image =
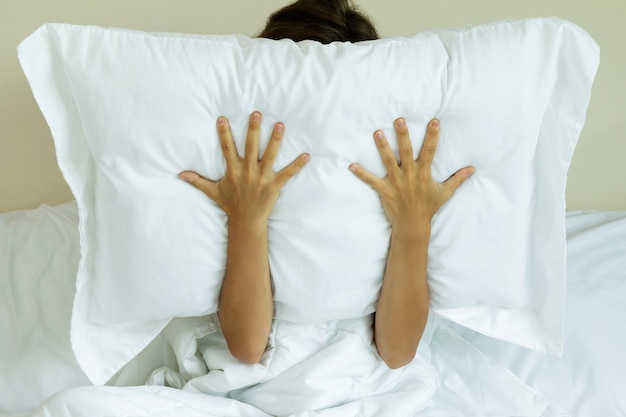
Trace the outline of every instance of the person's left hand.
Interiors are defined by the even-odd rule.
[[[458,170],[443,183],[436,182],[431,176],[431,167],[437,145],[439,133],[439,120],[433,119],[429,122],[423,144],[417,159],[413,160],[413,150],[407,126],[404,118],[399,118],[394,123],[398,142],[400,157],[399,165],[381,129],[375,132],[374,137],[377,147],[387,171],[387,177],[379,178],[358,164],[354,163],[350,165],[351,171],[358,177],[379,193],[385,213],[394,229],[429,222],[442,205],[451,198],[454,193],[465,180],[474,173],[474,168],[469,166]]]

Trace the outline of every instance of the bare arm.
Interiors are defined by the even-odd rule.
[[[238,359],[247,363],[257,363],[265,350],[273,316],[273,306],[268,257],[267,222],[272,209],[283,185],[304,166],[309,157],[305,153],[279,172],[274,172],[272,167],[282,140],[284,127],[281,123],[277,123],[262,158],[258,159],[258,141],[262,115],[256,112],[251,115],[246,143],[244,158],[238,156],[227,120],[222,117],[218,119],[217,127],[221,145],[226,161],[226,174],[222,180],[214,183],[189,170],[178,175],[202,191],[225,211],[228,217],[228,238],[226,271],[220,296],[219,317],[221,327],[231,353]]]
[[[218,316],[222,330],[230,351],[240,361],[248,363],[258,363],[265,350],[270,330],[273,314],[272,294],[268,261],[267,232],[266,224],[261,222],[255,223],[237,223],[229,221],[228,232],[227,261],[226,271],[220,295]]]
[[[438,183],[431,177],[431,167],[438,139],[439,123],[435,118],[429,123],[424,143],[417,160],[413,160],[413,151],[408,131],[404,119],[398,119],[394,122],[400,151],[400,165],[396,160],[382,132],[378,130],[374,135],[376,143],[387,172],[386,178],[378,178],[357,164],[353,164],[349,167],[359,178],[374,188],[379,194],[386,214],[392,226],[391,240],[383,282],[375,319],[375,340],[380,356],[390,368],[398,368],[407,364],[413,359],[428,317],[429,297],[426,269],[432,218],[439,208],[452,196],[454,192],[475,170],[471,167],[466,167],[458,171],[442,184]]]
[[[427,249],[430,236],[430,224],[416,225],[415,230],[392,231],[389,252],[380,296],[375,317],[375,341],[380,355],[390,368],[398,368],[407,364],[413,359],[427,321],[429,306],[429,292],[426,275],[427,255]]]

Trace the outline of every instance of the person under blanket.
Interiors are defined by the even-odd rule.
[[[243,158],[239,156],[226,117],[217,118],[217,129],[227,168],[223,179],[213,182],[192,171],[181,172],[178,176],[203,192],[228,215],[227,265],[219,302],[219,323],[230,351],[234,357],[245,363],[258,363],[266,348],[273,318],[272,288],[268,255],[267,222],[282,186],[305,166],[310,156],[304,153],[279,172],[274,172],[273,167],[286,127],[280,122],[275,124],[267,147],[259,160],[259,139],[262,114],[256,110],[250,117]],[[410,136],[403,117],[394,121],[400,156],[398,163],[381,129],[373,133],[374,139],[387,171],[386,178],[379,178],[357,163],[348,167],[358,178],[378,192],[386,215],[391,225],[391,239],[382,287],[374,319],[374,340],[380,357],[391,368],[399,368],[412,361],[427,321],[429,301],[426,267],[432,217],[474,171],[472,167],[461,168],[444,183],[438,183],[431,177],[431,167],[438,140],[439,122],[436,118],[429,122],[420,155],[414,160]],[[290,38],[295,41],[310,39],[325,43],[336,41],[357,42],[379,38],[376,29],[366,16],[358,11],[346,0],[299,0],[274,13],[259,36],[274,39]]]
[[[227,262],[215,325],[220,331],[207,335],[201,343],[214,343],[214,349],[204,345],[204,357],[221,358],[230,364],[214,363],[210,367],[226,373],[234,364],[224,356],[224,350],[243,366],[250,364],[250,378],[259,362],[276,361],[267,358],[282,350],[274,345],[282,338],[280,330],[290,327],[289,334],[298,334],[293,324],[278,323],[273,317],[273,299],[268,256],[268,219],[282,187],[306,165],[310,158],[309,154],[302,154],[277,173],[273,168],[286,128],[281,122],[275,123],[267,147],[259,159],[259,139],[262,120],[262,113],[256,110],[250,116],[243,157],[239,155],[226,117],[219,117],[216,123],[220,143],[226,163],[225,177],[218,181],[211,181],[192,171],[182,171],[179,176],[212,199],[228,216]],[[474,171],[473,167],[462,168],[441,184],[431,177],[431,166],[437,145],[440,126],[438,119],[432,119],[427,126],[423,146],[415,160],[405,119],[401,116],[393,122],[399,147],[400,163],[395,157],[382,130],[373,131],[373,137],[387,172],[387,177],[379,178],[357,163],[345,167],[378,193],[391,227],[391,237],[384,277],[375,315],[368,321],[357,320],[358,324],[332,324],[319,335],[324,341],[328,332],[344,331],[343,326],[373,327],[374,360],[385,362],[382,368],[400,369],[413,361],[428,319],[429,297],[426,269],[432,217]],[[373,23],[347,0],[299,0],[274,13],[259,36],[272,39],[315,40],[324,43],[339,41],[357,42],[379,38]],[[232,388],[239,400],[259,406],[254,399],[256,391],[264,397],[271,394],[272,381],[267,375],[233,384],[233,371],[228,386],[218,395],[225,395]],[[422,363],[402,378],[386,375],[381,368],[377,380],[383,385],[419,383],[428,372]],[[219,392],[206,389],[208,376],[188,383],[188,389],[203,380],[198,392]],[[314,408],[338,404],[321,399]],[[266,410],[280,413],[297,411],[297,408]],[[379,395],[379,390],[365,389],[364,395]],[[306,365],[311,369],[311,360],[317,356],[312,350]],[[304,337],[301,342],[312,346],[317,343]],[[329,344],[355,349],[345,342]],[[327,368],[320,364],[329,356],[322,354],[318,367]],[[325,341],[317,347],[323,351],[328,346]],[[313,334],[321,329],[314,327],[307,332]],[[298,377],[289,377],[292,386]],[[282,378],[290,373],[282,370]],[[252,387],[244,395],[245,386]],[[368,330],[358,330],[363,335]],[[398,386],[393,391],[403,391]],[[353,351],[355,359],[360,356]]]

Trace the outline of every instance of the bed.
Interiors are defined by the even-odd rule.
[[[1,326],[0,412],[13,416],[456,416],[559,416],[624,415],[624,362],[620,355],[626,343],[623,298],[626,293],[626,212],[566,212],[563,199],[567,169],[583,123],[600,52],[591,38],[574,24],[554,18],[499,22],[452,31],[436,31],[357,45],[274,42],[231,36],[164,34],[68,25],[44,25],[20,45],[20,61],[54,137],[59,165],[77,200],[60,206],[5,213],[0,216]],[[270,220],[270,260],[275,288],[275,316],[267,351],[259,364],[243,365],[230,356],[216,318],[217,298],[224,269],[225,218],[218,208],[174,176],[183,169],[194,169],[209,178],[219,178],[225,171],[219,145],[208,124],[227,108],[236,137],[245,137],[245,115],[260,105],[268,119],[281,117],[294,136],[280,165],[309,147],[314,164],[282,193]],[[459,165],[474,164],[477,173],[434,218],[429,255],[431,314],[415,358],[407,367],[391,371],[381,361],[372,342],[372,321],[388,244],[389,226],[373,190],[357,186],[345,166],[355,160],[384,174],[375,147],[360,140],[398,114],[409,114],[410,131],[420,131],[433,113],[447,126],[432,174],[443,182]],[[277,57],[291,64],[283,72],[267,71]],[[364,57],[379,65],[362,66]],[[379,82],[362,88],[374,75]]]
[[[62,205],[0,214],[2,266],[2,356],[0,411],[6,416],[189,415],[262,415],[220,403],[224,414],[216,414],[194,394],[163,386],[181,386],[175,379],[181,363],[191,370],[193,356],[170,336],[159,335],[152,344],[111,379],[105,387],[93,387],[74,359],[69,340],[70,322],[75,275],[79,260],[78,217],[75,201]],[[626,211],[572,211],[567,213],[568,295],[566,306],[565,348],[560,359],[489,338],[449,322],[442,323],[429,342],[438,374],[438,392],[429,406],[428,416],[475,415],[509,415],[506,410],[490,411],[481,407],[487,404],[494,406],[494,398],[485,398],[484,389],[495,380],[502,384],[520,382],[550,409],[542,415],[568,415],[581,417],[624,415],[626,408],[623,376],[626,370],[623,352],[626,347],[625,305],[623,301],[626,296]],[[489,376],[482,386],[478,372]]]

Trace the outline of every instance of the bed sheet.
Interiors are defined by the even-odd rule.
[[[620,394],[626,391],[622,377],[626,372],[626,362],[621,354],[626,348],[626,326],[623,321],[626,311],[623,301],[626,297],[626,212],[570,212],[567,217],[569,295],[566,308],[566,344],[563,359],[557,359],[493,340],[437,318],[430,325],[426,348],[420,346],[422,358],[427,358],[435,375],[436,390],[415,415],[441,416],[462,415],[528,415],[589,417],[600,415],[626,415],[626,405]],[[162,386],[124,387],[85,387],[65,390],[86,383],[72,356],[67,337],[74,276],[77,260],[76,207],[72,203],[58,207],[43,207],[37,210],[0,214],[0,246],[2,259],[13,259],[11,269],[4,263],[0,264],[3,318],[0,323],[4,337],[0,343],[0,415],[47,416],[82,416],[113,415],[160,416],[175,415],[206,416],[217,415],[258,416],[267,415],[258,409],[232,400]],[[200,337],[193,346],[180,342],[181,334],[195,327],[183,325],[176,330],[174,325],[146,351],[110,382],[119,385],[135,384],[160,365],[168,365],[155,371],[149,380],[152,384],[182,386],[207,373],[209,367],[198,352]],[[19,242],[36,248],[21,255],[46,258],[49,267],[28,279],[10,280],[16,274],[14,258],[18,248],[7,243],[7,236],[20,236]],[[367,414],[367,404],[355,400],[342,408],[294,415],[382,415],[401,415],[388,406],[399,399],[381,396],[379,405],[369,405],[376,414]],[[19,304],[34,311],[22,317],[16,313]],[[35,404],[61,389],[35,412]],[[51,277],[51,270],[61,273]]]
[[[0,213],[0,415],[7,415],[31,411],[48,397],[63,389],[90,384],[89,380],[76,362],[70,344],[70,324],[74,292],[75,278],[80,256],[78,225],[78,211],[75,201],[56,206],[43,205],[36,209]],[[109,384],[120,385],[143,384],[155,367],[171,363],[172,358],[161,335],[111,380]]]
[[[85,384],[90,382],[78,366],[70,347],[69,332],[75,277],[79,260],[78,214],[75,202],[55,207],[44,205],[35,210],[23,210],[0,214],[0,413],[5,413],[31,409],[39,402],[59,389]]]

